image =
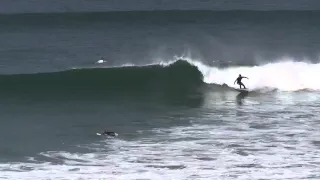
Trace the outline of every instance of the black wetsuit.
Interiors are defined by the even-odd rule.
[[[244,88],[245,89],[246,89],[245,85],[241,82],[242,78],[246,78],[248,77],[241,76],[236,79],[237,84],[240,86],[240,90],[242,85]]]
[[[111,136],[116,136],[116,133],[115,132],[111,132],[105,131],[101,134]]]

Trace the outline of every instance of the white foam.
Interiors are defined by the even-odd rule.
[[[207,83],[227,84],[228,86],[235,87],[233,84],[236,77],[241,74],[250,78],[242,81],[251,89],[257,89],[266,87],[271,88],[287,91],[294,91],[306,89],[313,90],[320,90],[320,82],[317,77],[320,75],[319,68],[320,70],[320,64],[309,64],[302,62],[277,62],[279,63],[266,64],[266,65],[250,67],[238,67],[223,69],[212,68],[209,76],[205,77],[204,81]]]

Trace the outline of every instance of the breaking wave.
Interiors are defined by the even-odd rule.
[[[187,59],[183,60],[179,59],[168,63],[142,66],[128,66],[103,68],[75,69],[59,72],[31,74],[5,75],[0,75],[0,82],[2,86],[0,90],[5,94],[9,93],[31,95],[29,94],[46,95],[50,94],[81,95],[89,93],[94,95],[103,94],[108,95],[121,94],[125,95],[134,94],[143,94],[153,92],[171,92],[180,93],[189,92],[198,89],[204,85],[211,86],[214,91],[226,90],[238,87],[234,82],[239,73],[249,78],[242,81],[249,89],[254,90],[269,89],[283,91],[296,91],[307,90],[316,91],[320,90],[320,82],[316,79],[318,76],[318,69],[320,69],[320,64],[312,64],[304,62],[296,62],[290,61],[273,63],[256,66],[239,66],[220,68],[208,66],[198,61]]]

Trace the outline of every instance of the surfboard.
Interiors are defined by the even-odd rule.
[[[101,136],[101,134],[100,133],[96,133],[96,135]]]
[[[247,89],[239,89],[235,88],[235,90],[241,93],[246,93],[251,92]]]

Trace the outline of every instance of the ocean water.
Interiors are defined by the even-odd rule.
[[[136,6],[130,1],[113,2],[89,1],[78,3],[70,0],[62,3],[27,1],[22,2],[3,1],[0,12],[0,179],[67,179],[176,180],[233,179],[248,180],[319,179],[320,157],[320,99],[319,62],[320,36],[319,26],[320,9],[317,1],[282,1],[263,3],[259,1],[228,2],[220,1],[194,2],[190,1],[136,2]],[[243,80],[250,93],[238,93],[234,81],[240,73],[249,78]],[[117,132],[119,137],[96,136],[106,129]]]

